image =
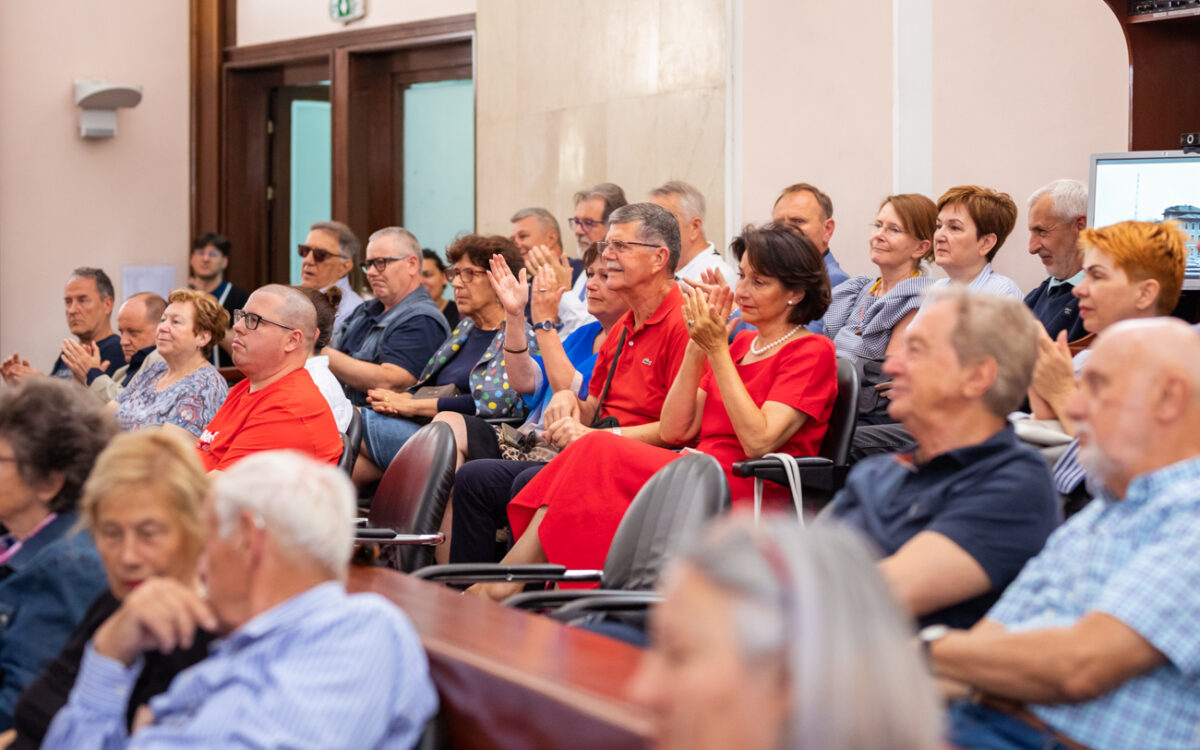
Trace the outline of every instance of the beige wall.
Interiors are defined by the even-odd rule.
[[[719,242],[724,233],[725,31],[724,0],[611,0],[602,4],[583,0],[492,0],[480,4],[477,15],[477,215],[479,231],[508,233],[508,217],[522,206],[541,205],[554,212],[567,233],[566,219],[573,214],[572,193],[602,180],[622,185],[630,201],[644,200],[648,190],[671,178],[685,179],[706,194],[708,234]],[[572,254],[576,249],[573,239],[563,244]]]
[[[377,26],[411,22],[476,12],[476,0],[366,0],[366,15],[363,19],[346,24],[332,21],[329,12],[330,0],[237,0],[237,45],[244,46]]]
[[[1041,263],[1027,254],[1025,198],[1038,186],[1061,176],[1087,180],[1088,154],[1127,148],[1128,72],[1126,49],[1119,25],[1110,10],[1099,0],[1013,0],[1003,3],[924,0],[932,4],[933,32],[932,122],[932,198],[950,185],[975,182],[1010,192],[1021,209],[1017,227],[997,257],[996,267],[1028,290],[1045,278]],[[856,7],[853,23],[846,23],[842,5],[814,0],[756,0],[744,2],[742,133],[744,159],[742,216],[747,222],[766,219],[779,188],[802,179],[823,187],[834,199],[837,227],[832,246],[843,267],[853,274],[873,272],[866,255],[868,229],[880,200],[899,186],[893,166],[895,43],[892,0],[871,0]]]
[[[7,102],[0,109],[0,308],[0,355],[18,351],[41,369],[49,368],[67,331],[61,299],[66,275],[77,265],[100,265],[114,278],[119,299],[121,265],[174,264],[179,282],[184,278],[188,237],[188,3],[117,0],[102,3],[49,0],[39,3],[0,3],[0,88]],[[144,98],[137,108],[118,112],[117,138],[90,142],[80,138],[72,81],[76,76],[144,86]]]

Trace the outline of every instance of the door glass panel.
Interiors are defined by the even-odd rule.
[[[445,249],[458,233],[474,231],[474,100],[473,81],[468,79],[415,84],[404,90],[403,157],[403,225],[414,233],[423,246],[433,249],[444,256]]]
[[[296,100],[291,103],[290,176],[290,211],[289,216],[290,238],[290,284],[300,284],[301,260],[294,249],[306,239],[309,226],[314,222],[328,220],[331,214],[331,104],[324,101]]]

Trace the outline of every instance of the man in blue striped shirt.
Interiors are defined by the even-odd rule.
[[[215,481],[206,510],[205,597],[172,579],[150,579],[136,588],[90,641],[67,706],[56,716],[42,747],[79,749],[194,747],[289,748],[411,748],[438,705],[424,653],[409,620],[389,602],[374,594],[347,595],[343,586],[352,547],[353,489],[342,472],[293,452],[265,452],[247,458]],[[198,628],[229,634],[205,660],[176,676],[167,692],[149,701],[150,722],[127,737],[125,719],[128,698],[142,668],[142,652],[189,647]]]
[[[1105,486],[1101,495],[1053,534],[1040,555],[1030,561],[986,618],[969,631],[921,632],[937,674],[974,687],[974,702],[961,701],[952,707],[952,742],[962,748],[1195,748],[1200,740],[1200,573],[1200,336],[1179,320],[1160,318],[1118,323],[1100,335],[1067,410],[1079,427],[1081,464]]]

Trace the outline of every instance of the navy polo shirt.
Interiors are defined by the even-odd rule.
[[[873,456],[857,464],[848,476],[846,484],[822,516],[822,520],[833,519],[853,527],[873,541],[884,557],[890,556],[920,531],[940,532],[973,557],[987,573],[993,587],[990,592],[919,618],[922,626],[941,622],[956,628],[968,628],[982,617],[1028,560],[1041,550],[1047,537],[1062,520],[1061,502],[1054,490],[1046,463],[1037,452],[1019,442],[1009,425],[981,443],[949,451],[921,464],[914,464],[910,453]]]
[[[107,361],[109,366],[103,371],[110,376],[118,369],[126,365],[126,361],[120,343],[120,336],[114,333],[94,343],[98,349],[102,362]],[[74,376],[60,356],[56,360],[51,371],[50,376],[58,378],[69,379]]]
[[[1069,281],[1057,284],[1051,289],[1050,284],[1051,278],[1048,278],[1026,296],[1024,301],[1041,323],[1051,338],[1055,339],[1061,330],[1068,330],[1068,341],[1075,341],[1089,334],[1079,316],[1079,300],[1073,294],[1074,285]]]
[[[446,335],[436,320],[425,315],[416,315],[395,328],[381,345],[378,364],[391,363],[404,369],[415,377],[419,377],[430,358],[446,339]],[[351,354],[357,350],[373,328],[380,325],[385,312],[382,301],[370,300],[362,304],[367,313],[356,320],[347,319],[347,328],[340,343],[343,352]]]

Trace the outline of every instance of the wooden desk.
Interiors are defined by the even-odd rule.
[[[347,589],[353,592],[373,591],[391,600],[409,616],[419,633],[429,659],[452,747],[493,749],[566,748],[573,750],[649,747],[652,723],[649,712],[624,700],[624,689],[642,654],[636,648],[538,616],[508,608],[389,570],[352,566]]]

